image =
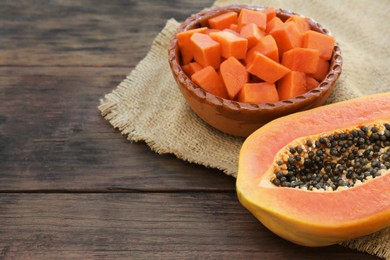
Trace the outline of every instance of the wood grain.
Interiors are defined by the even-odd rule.
[[[234,195],[217,193],[155,194],[132,194],[1,194],[0,203],[0,259],[25,259],[29,258],[40,259],[87,259],[94,258],[115,259],[120,258],[131,259],[280,259],[375,259],[339,246],[320,248],[308,248],[295,245],[277,237],[266,229],[239,205]]]
[[[44,69],[37,67],[12,68],[4,67],[0,69],[0,168],[1,176],[0,191],[25,190],[104,190],[135,191],[139,190],[168,191],[195,190],[213,190],[234,191],[234,179],[223,174],[219,171],[177,160],[173,155],[160,156],[151,151],[144,143],[132,144],[102,118],[97,108],[100,97],[109,92],[124,78],[128,71],[126,68],[98,68],[48,67]]]
[[[177,1],[153,1],[149,0],[137,1],[115,1],[93,0],[73,1],[69,0],[61,1],[36,0],[33,5],[28,1],[17,1],[7,0],[1,2],[0,15],[0,66],[23,66],[27,65],[42,66],[115,66],[134,67],[139,60],[143,58],[156,35],[164,26],[167,19],[174,18],[179,21],[183,21],[188,16],[201,10],[205,7],[210,6],[213,1],[209,0],[193,1],[189,0]]]

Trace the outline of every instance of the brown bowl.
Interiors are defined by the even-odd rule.
[[[181,67],[181,60],[176,35],[173,35],[168,49],[170,68],[182,94],[193,111],[208,124],[221,131],[232,135],[246,137],[263,125],[272,120],[292,113],[320,106],[325,103],[341,73],[343,60],[341,55],[341,51],[337,43],[335,44],[332,56],[330,62],[330,68],[328,74],[318,87],[306,93],[287,100],[282,100],[277,102],[256,104],[251,104],[224,99],[211,94],[195,84],[183,71]],[[200,27],[207,25],[207,20],[217,15],[230,11],[234,11],[238,12],[244,8],[255,10],[262,10],[268,7],[260,7],[244,5],[230,5],[232,6],[221,7],[205,10],[198,13],[190,17],[179,27],[177,32],[180,32]],[[325,34],[330,35],[329,31],[321,25],[308,17],[308,20],[312,30]],[[300,14],[279,8],[275,10],[277,15],[283,21],[287,20],[290,16]]]

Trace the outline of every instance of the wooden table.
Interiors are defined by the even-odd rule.
[[[207,258],[248,259],[369,259],[375,257],[337,245],[323,248],[306,248],[292,244],[272,234],[238,203],[235,192],[235,180],[219,171],[184,162],[171,155],[157,155],[143,143],[131,143],[99,115],[97,107],[101,97],[112,90],[147,53],[153,40],[170,17],[182,21],[188,16],[212,4],[212,0],[151,1],[85,0],[37,0],[31,1],[1,0],[0,5],[0,239],[0,259],[44,259],[65,258],[74,259],[107,258],[146,259]]]

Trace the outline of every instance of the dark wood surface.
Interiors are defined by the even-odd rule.
[[[295,245],[272,234],[239,204],[235,192],[235,179],[216,170],[180,161],[172,155],[156,155],[143,143],[131,143],[101,117],[97,107],[101,97],[112,90],[147,53],[153,40],[170,17],[182,21],[191,14],[211,5],[211,0],[154,1],[86,0],[81,1],[61,0],[18,0],[1,0],[0,8],[0,259],[87,259],[96,258],[115,259],[119,258],[132,259],[220,258],[235,259],[370,259],[375,257],[337,245],[321,248],[308,248]]]

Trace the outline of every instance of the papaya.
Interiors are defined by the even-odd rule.
[[[390,226],[390,92],[375,94],[327,105],[282,117],[268,123],[251,134],[244,142],[240,150],[236,185],[237,195],[240,202],[247,209],[265,226],[280,237],[300,245],[314,247],[331,245],[375,232]]]

